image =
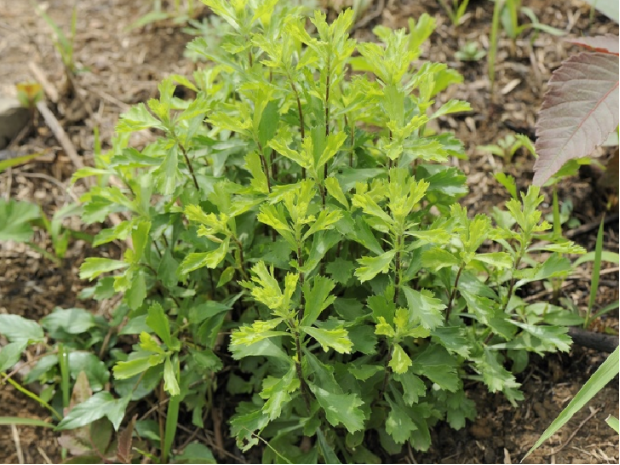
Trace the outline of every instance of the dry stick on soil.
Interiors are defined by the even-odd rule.
[[[57,103],[59,101],[59,97],[58,93],[56,89],[47,79],[44,72],[40,69],[36,63],[31,61],[27,64],[31,72],[40,85],[42,86],[45,93],[48,97],[53,103]]]
[[[37,445],[37,450],[42,457],[45,463],[47,464],[51,464],[53,463],[45,452],[41,447]]]
[[[598,219],[590,223],[581,226],[571,230],[565,233],[565,238],[571,239],[581,234],[587,233],[596,229],[600,226],[601,218]],[[619,216],[617,212],[605,218],[605,224],[612,222],[618,221]]]
[[[61,145],[65,152],[69,157],[76,168],[82,168],[84,165],[75,148],[62,127],[54,115],[47,107],[43,101],[41,101],[36,104],[37,108],[54,135]]]
[[[19,464],[23,464],[25,463],[22,449],[21,448],[19,434],[17,428],[15,424],[11,424],[11,427],[13,439],[16,449],[17,453],[18,461]]]
[[[582,421],[566,440],[558,449],[553,451],[546,456],[549,457],[555,455],[565,448],[576,435],[583,426],[595,415],[602,409],[598,408],[597,409],[593,409],[588,417]]]

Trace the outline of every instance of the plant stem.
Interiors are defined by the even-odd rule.
[[[173,137],[175,137],[177,144],[181,150],[183,154],[186,164],[187,164],[195,186],[196,190],[200,190],[195,174],[193,167],[193,166],[184,147],[176,137],[176,135]]]
[[[310,398],[308,389],[307,384],[304,378],[303,373],[301,361],[302,354],[301,347],[301,343],[300,336],[298,328],[295,332],[296,355],[297,355],[295,362],[297,375],[300,382],[300,387],[303,399],[307,409],[310,413]]]
[[[298,315],[298,319],[301,324],[302,319],[303,321],[305,310],[305,300],[303,292],[303,287],[305,280],[304,272],[300,271],[299,274],[299,282],[302,289],[300,300],[300,307]],[[304,264],[300,245],[298,242],[297,249],[297,259],[299,268],[302,268]]]
[[[304,117],[300,97],[297,88],[294,83],[289,73],[288,77],[290,82],[290,85],[295,95],[298,110],[300,125],[301,142],[302,146],[305,138],[305,128]],[[302,167],[302,179],[306,179],[306,169]]]
[[[395,258],[395,277],[394,281],[395,285],[394,297],[393,301],[396,305],[398,301],[401,282],[401,252],[400,247],[402,239],[402,236],[398,236],[397,241],[397,250]]]
[[[511,278],[511,282],[507,293],[506,300],[506,301],[503,307],[502,311],[505,312],[514,289],[515,280],[514,275],[514,273],[518,268],[523,255],[523,250],[522,250],[516,260],[515,263],[513,270],[513,275]]]
[[[245,263],[244,257],[243,246],[239,239],[235,236],[232,236],[233,241],[236,243],[239,253],[239,261],[238,265],[242,274],[244,279],[248,279],[248,275],[245,269],[244,261]]]
[[[389,364],[391,360],[393,348],[393,345],[389,345],[388,355],[387,356],[384,365],[384,377],[381,389],[379,393],[378,399],[381,400],[387,388],[388,382],[389,382],[390,372]]]
[[[328,56],[327,69],[326,83],[325,106],[325,137],[329,136],[330,131],[329,130],[329,103],[330,81],[330,72],[331,74],[330,65],[330,60]],[[324,179],[328,178],[327,177],[328,173],[327,162],[324,166]]]
[[[265,157],[262,145],[257,140],[258,149],[259,147],[260,157],[261,161],[265,175],[267,179],[267,184],[269,193],[271,193],[271,188],[270,177],[269,168]]]
[[[458,283],[462,272],[464,268],[464,264],[462,264],[459,268],[456,276],[454,286],[451,293],[448,304],[447,308],[445,321],[448,323],[454,300],[455,300],[456,296]]]

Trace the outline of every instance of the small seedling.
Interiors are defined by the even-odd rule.
[[[461,61],[472,62],[478,61],[486,56],[486,51],[479,48],[479,44],[476,42],[468,42],[460,48],[455,54],[456,58]]]
[[[452,25],[456,27],[462,23],[469,0],[439,0],[439,2],[447,14],[451,21]]]

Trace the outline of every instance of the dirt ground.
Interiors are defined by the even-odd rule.
[[[540,34],[530,46],[531,33],[517,39],[515,48],[505,37],[499,44],[495,91],[491,95],[485,61],[462,63],[453,54],[468,41],[476,41],[485,51],[489,44],[492,4],[484,0],[471,0],[465,22],[455,30],[436,0],[374,0],[361,16],[353,35],[359,39],[370,39],[372,26],[406,27],[407,19],[426,12],[436,17],[438,25],[421,59],[448,63],[463,74],[465,82],[452,88],[441,99],[456,98],[469,101],[474,111],[464,116],[442,120],[441,125],[454,131],[468,149],[470,161],[457,161],[468,176],[471,192],[463,202],[473,213],[486,212],[507,200],[507,194],[492,177],[496,171],[514,175],[521,188],[531,181],[533,159],[519,152],[508,165],[502,158],[480,152],[476,146],[491,144],[515,131],[533,135],[536,114],[551,73],[574,49],[549,34]],[[171,20],[130,31],[128,26],[149,12],[153,3],[146,0],[79,0],[77,4],[77,30],[74,55],[80,71],[75,81],[76,94],[72,99],[48,97],[48,103],[86,165],[92,162],[95,127],[99,130],[103,150],[109,147],[116,120],[130,105],[156,96],[158,82],[169,73],[190,74],[196,65],[184,56],[185,44],[192,38]],[[528,369],[519,377],[526,399],[515,409],[500,395],[488,394],[483,386],[472,384],[467,393],[478,405],[479,418],[457,433],[441,423],[433,432],[433,446],[427,454],[410,453],[393,459],[401,463],[517,463],[605,358],[605,354],[575,346],[570,354],[552,355],[544,359],[534,357]],[[14,244],[0,244],[0,313],[11,313],[39,319],[56,307],[83,307],[99,313],[107,311],[104,305],[77,299],[80,290],[89,284],[78,279],[78,267],[85,256],[116,256],[120,250],[111,243],[108,248],[92,249],[86,241],[74,240],[61,267],[29,248]],[[52,31],[27,2],[0,1],[0,94],[13,95],[15,83],[32,80],[37,69],[56,91],[63,89],[63,67],[52,41]],[[65,191],[75,166],[43,122],[39,121],[35,132],[22,139],[17,149],[24,153],[43,152],[42,158],[0,174],[0,195],[38,202],[49,216],[85,191],[80,182],[69,193]],[[618,438],[603,420],[610,414],[618,416],[618,378],[599,394],[573,420],[529,458],[525,463],[618,463]],[[572,239],[593,251],[597,227],[609,199],[617,212],[617,197],[601,188],[598,169],[584,169],[579,175],[560,184],[558,194],[561,202],[573,202],[572,216],[581,226],[568,232]],[[590,8],[580,1],[526,0],[522,4],[531,7],[541,22],[564,30],[572,36],[618,33],[618,25],[596,13],[590,22]],[[58,462],[61,458],[53,431],[40,428],[0,426],[0,463]],[[6,384],[0,387],[0,416],[20,416],[45,419],[48,412]],[[562,294],[583,309],[589,294],[589,269],[584,265],[578,274],[567,280]],[[618,300],[618,268],[607,267],[602,277],[597,306]],[[65,31],[69,28],[73,0],[38,2]],[[605,229],[605,250],[618,251],[618,216]],[[598,330],[618,334],[618,311],[595,323]],[[38,231],[34,240],[38,246],[51,251],[50,238]],[[603,165],[612,154],[609,149],[597,150]],[[348,4],[345,0],[326,2],[336,9]],[[79,229],[79,219],[73,218],[67,224]],[[199,15],[206,16],[209,10],[199,7]],[[226,422],[222,433],[227,436]]]

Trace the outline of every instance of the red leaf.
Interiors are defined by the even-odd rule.
[[[129,423],[124,431],[120,433],[118,440],[117,458],[121,463],[125,463],[127,464],[131,463],[132,453],[132,439],[134,427],[137,418],[136,414]]]
[[[594,51],[619,55],[619,37],[611,34],[604,35],[606,36],[585,37],[565,39],[566,41],[577,45],[583,46]]]
[[[618,75],[619,59],[617,55],[583,52],[566,60],[553,74],[549,83],[549,89],[545,96],[536,127],[536,150],[539,157],[534,166],[534,184],[543,185],[567,160],[588,156],[599,145],[603,143],[619,123],[618,90]]]

